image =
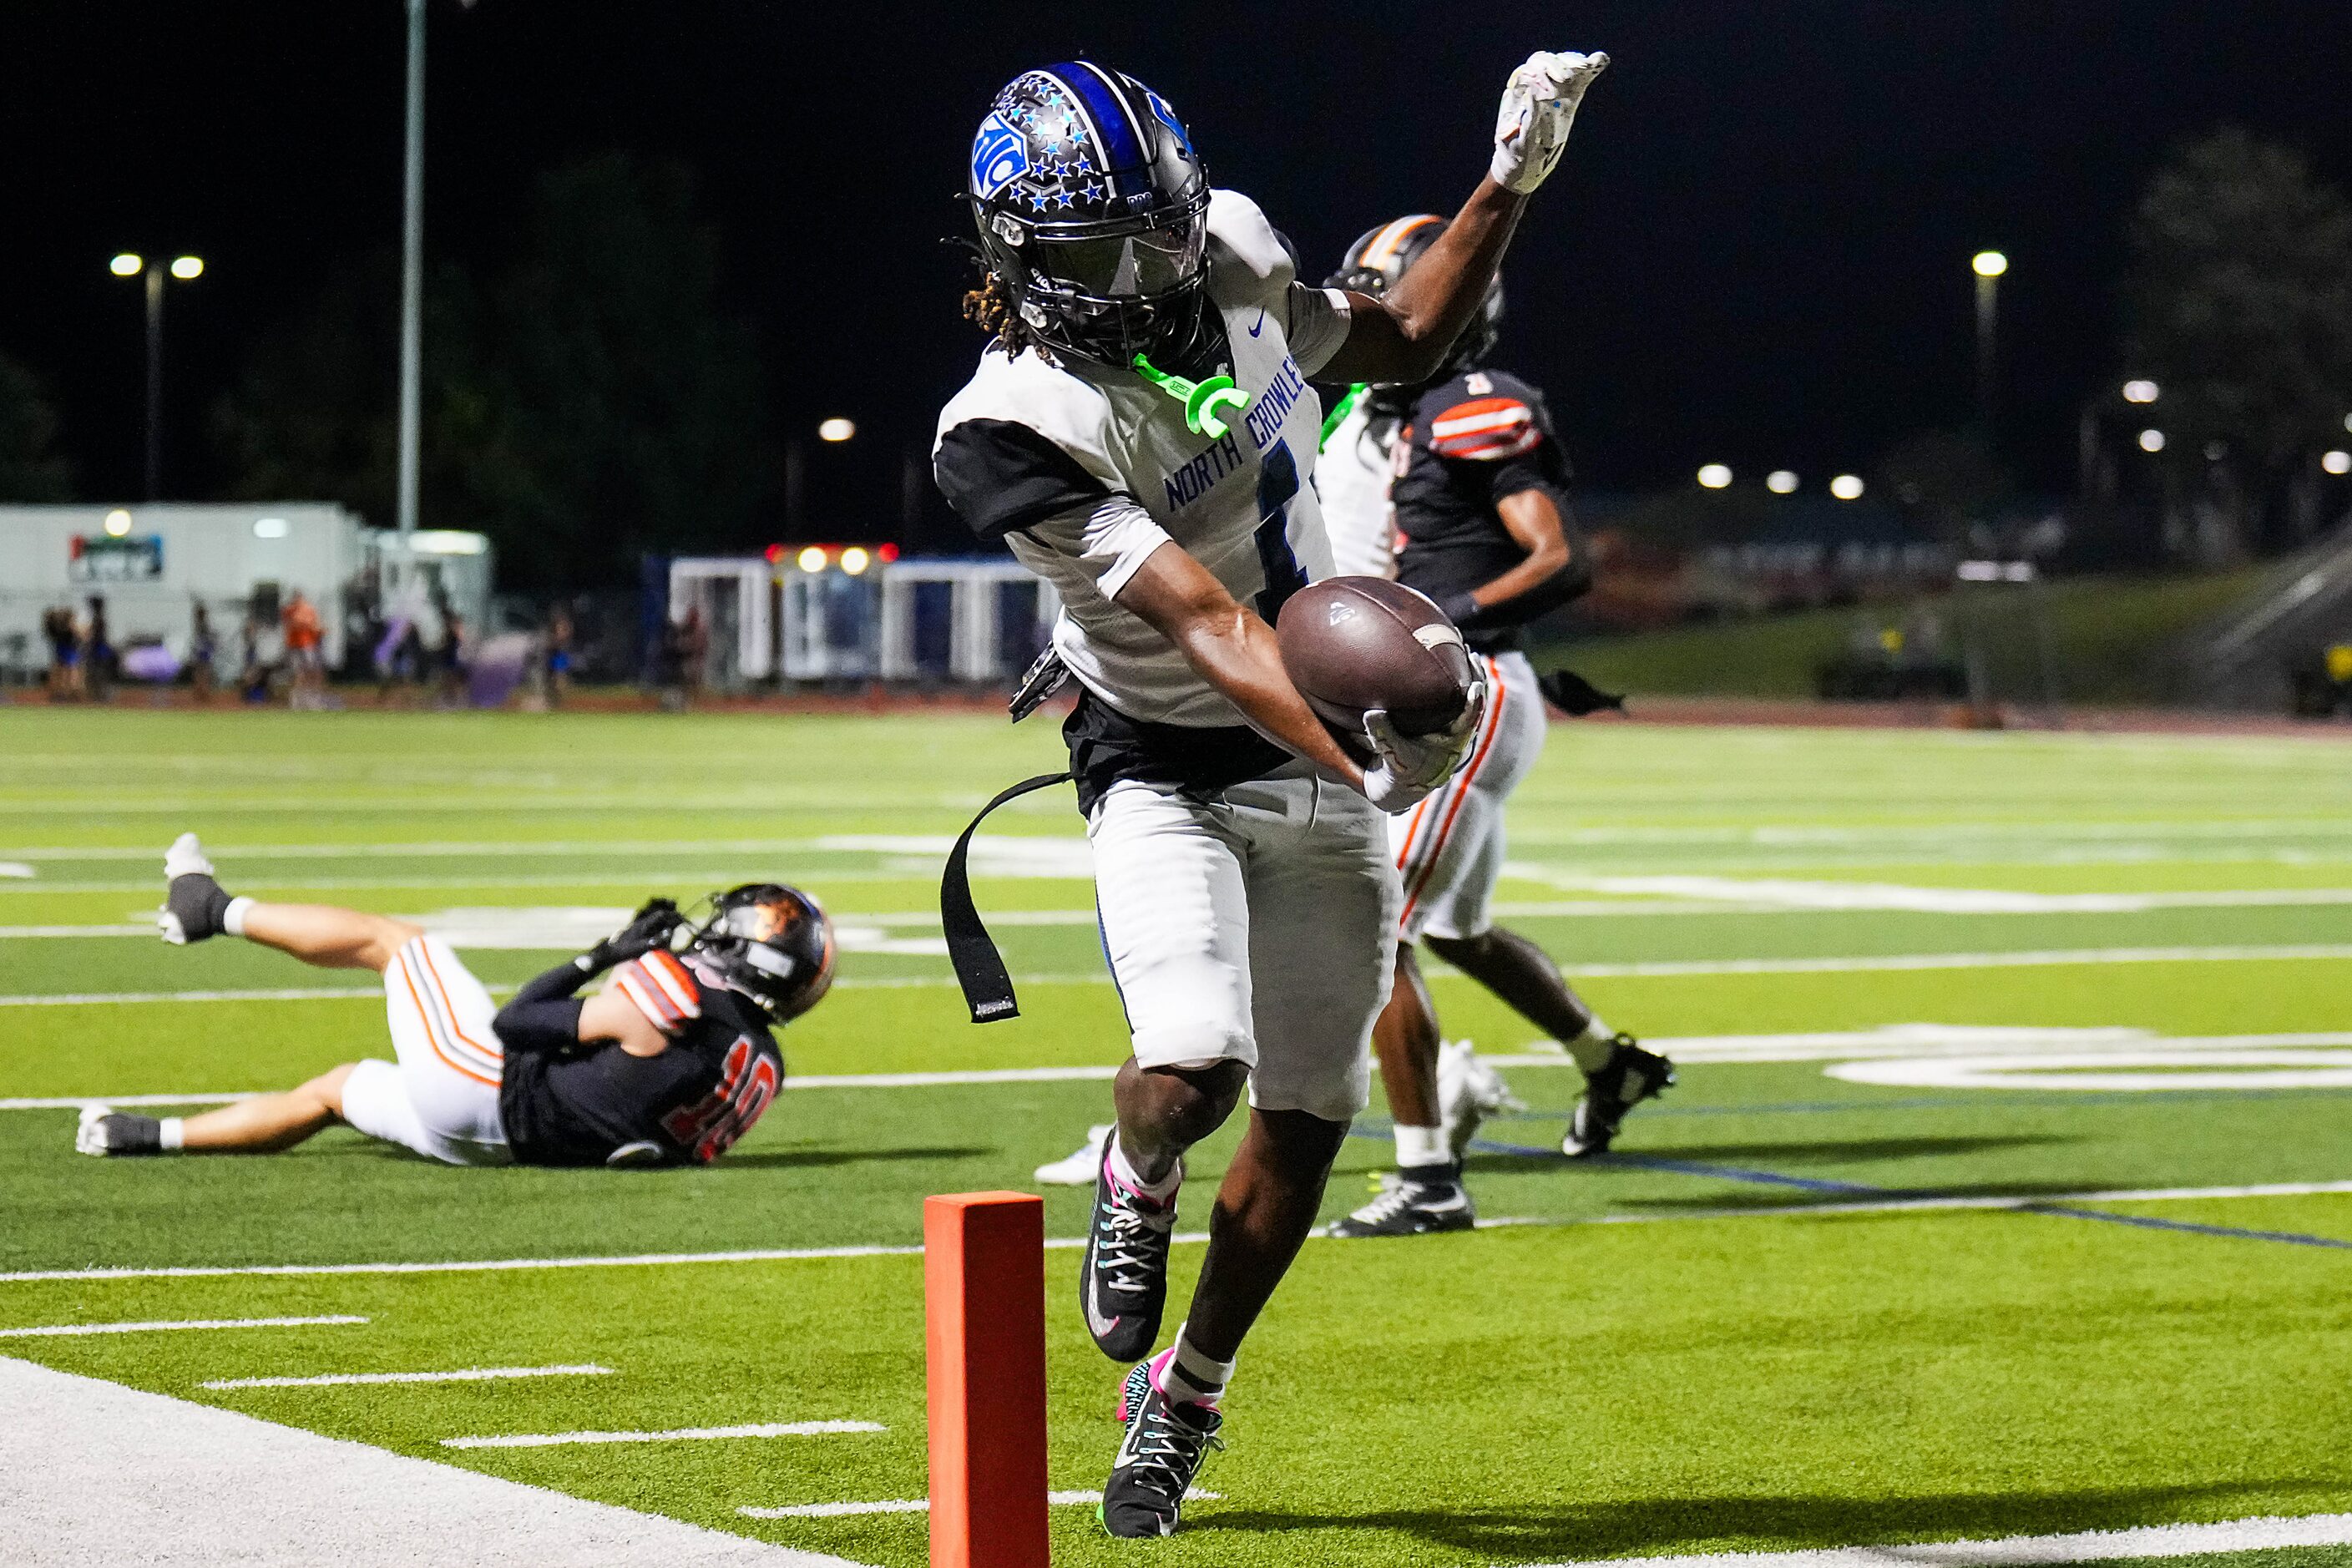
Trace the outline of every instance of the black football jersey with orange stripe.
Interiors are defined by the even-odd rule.
[[[1566,525],[1570,519],[1566,494],[1570,473],[1540,390],[1517,377],[1497,370],[1470,370],[1424,391],[1415,401],[1399,445],[1398,465],[1391,493],[1398,538],[1395,571],[1400,581],[1442,603],[1490,583],[1521,563],[1527,554],[1502,522],[1496,503],[1529,489],[1546,489]],[[1519,647],[1518,623],[1561,603],[1559,595],[1528,595],[1529,603],[1496,605],[1463,629],[1471,647],[1484,653],[1503,652]]]
[[[619,966],[613,984],[671,1040],[668,1048],[654,1058],[635,1057],[613,1041],[571,1052],[509,1051],[501,1081],[501,1113],[510,1151],[520,1163],[560,1166],[599,1165],[630,1144],[654,1144],[669,1163],[699,1164],[717,1159],[760,1118],[783,1084],[784,1064],[765,1014],[745,997],[697,973],[688,959],[659,950]]]

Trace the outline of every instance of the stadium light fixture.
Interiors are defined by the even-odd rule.
[[[1864,493],[1865,486],[1862,479],[1855,475],[1847,473],[1835,476],[1830,483],[1830,491],[1834,498],[1843,501],[1851,501],[1858,499]]]
[[[2135,378],[2123,384],[2121,394],[2126,401],[2137,405],[2148,405],[2157,402],[2160,395],[2160,387],[2152,380]]]
[[[2347,432],[2352,432],[2352,413],[2347,413],[2345,416],[2343,423]]]
[[[2151,427],[2141,430],[2137,437],[2137,444],[2142,450],[2150,454],[2160,453],[2165,447],[2168,439],[2162,430]]]
[[[854,576],[862,574],[866,571],[872,560],[866,550],[854,546],[843,550],[839,559],[840,569],[845,574]]]
[[[1719,489],[1728,487],[1733,481],[1733,473],[1729,467],[1720,463],[1710,463],[1699,468],[1696,475],[1697,483],[1705,489]]]
[[[129,510],[119,508],[111,510],[105,514],[102,526],[107,535],[116,538],[125,537],[129,532],[133,520]]]
[[[162,441],[162,333],[166,276],[183,282],[196,279],[204,272],[204,261],[195,256],[182,256],[166,264],[159,260],[152,264],[139,253],[117,253],[110,261],[110,272],[121,279],[143,278],[147,321],[146,386],[147,421],[145,450],[146,499],[152,500],[161,498]]]
[[[143,258],[136,253],[121,253],[111,258],[110,268],[113,275],[126,278],[138,275],[144,268]]]
[[[2321,462],[2323,468],[2328,474],[2339,476],[2352,473],[2352,453],[2342,449],[2331,449],[2323,455]]]
[[[191,256],[183,256],[173,259],[170,265],[170,272],[174,279],[184,281],[194,279],[202,275],[205,266],[201,258]]]
[[[1800,482],[1798,475],[1790,469],[1774,470],[1766,479],[1767,489],[1774,494],[1786,495],[1793,492],[1799,488]]]
[[[1980,278],[1997,278],[2005,274],[2009,267],[2008,259],[2003,253],[1992,250],[1978,252],[1972,258],[1972,270]]]
[[[856,434],[856,426],[849,418],[836,416],[824,419],[818,425],[817,433],[821,440],[834,444],[844,443],[853,438]]]
[[[825,550],[816,546],[810,546],[800,551],[795,562],[803,573],[814,574],[822,572],[828,562]]]

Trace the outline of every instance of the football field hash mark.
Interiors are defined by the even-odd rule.
[[[533,1367],[473,1368],[440,1371],[252,1377],[205,1381],[199,1386],[216,1391],[252,1389],[415,1384],[437,1384],[566,1376],[611,1375],[613,1369],[592,1363]]]
[[[541,1447],[565,1446],[655,1443],[885,1433],[888,1429],[878,1423],[850,1420],[824,1420],[790,1423],[770,1423],[644,1431],[580,1431],[554,1434],[473,1436],[440,1439],[440,1446],[456,1449]]]
[[[226,1320],[158,1321],[37,1326],[0,1329],[0,1338],[70,1337],[127,1333],[309,1326],[360,1325],[370,1321],[363,1316],[336,1314]]]
[[[0,1272],[0,1284],[178,1279],[467,1273],[835,1260],[923,1255],[921,1245],[880,1245],[559,1258],[227,1266],[133,1267]],[[1603,1225],[1648,1225],[1717,1219],[1751,1219],[1946,1211],[2009,1210],[2066,1203],[2153,1203],[2352,1194],[2352,1180],[2194,1187],[2087,1190],[2032,1196],[1901,1194],[1859,1201],[1695,1209],[1668,1213],[1622,1213],[1583,1217],[1503,1216],[1481,1218],[1479,1229],[1562,1228]],[[1478,1147],[1561,1159],[1556,1149],[1534,1149],[1478,1140]],[[1084,1237],[1047,1237],[1049,1251],[1083,1248]],[[1177,1245],[1205,1243],[1207,1233],[1179,1233],[1171,1238]],[[1360,1129],[1357,1136],[1386,1138],[1386,1133]]]
[[[1604,1568],[2026,1568],[2030,1565],[2115,1562],[2352,1543],[2352,1513],[2302,1517],[2261,1517],[2218,1523],[2181,1524],[2058,1535],[1880,1546],[1859,1546],[1755,1553],[1735,1552],[1608,1560]],[[1549,1568],[1603,1568],[1601,1563],[1564,1563]]]

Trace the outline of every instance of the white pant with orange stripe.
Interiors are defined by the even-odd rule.
[[[1250,1068],[1250,1103],[1263,1110],[1294,1110],[1343,1123],[1363,1110],[1369,1096],[1368,1045],[1372,1024],[1387,998],[1393,961],[1397,894],[1379,813],[1360,794],[1315,777],[1308,764],[1296,762],[1269,777],[1235,785],[1205,801],[1130,781],[1115,784],[1097,805],[1089,824],[1102,944],[1130,1027],[1134,1058],[1146,1068],[1239,1059]]]
[[[1387,819],[1404,895],[1400,937],[1410,943],[1427,934],[1454,939],[1476,938],[1492,927],[1490,905],[1505,860],[1505,811],[1508,796],[1539,757],[1549,723],[1534,670],[1522,653],[1480,656],[1490,681],[1487,713],[1461,768],[1444,786],[1411,811]]]
[[[510,1160],[499,1104],[504,1056],[491,1024],[498,1009],[488,993],[439,937],[426,935],[405,943],[383,973],[389,1023],[398,1065],[375,1058],[360,1062],[344,1083],[343,1119],[362,1132],[451,1164],[505,1164]]]

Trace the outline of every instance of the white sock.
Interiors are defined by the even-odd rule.
[[[182,1150],[184,1146],[184,1119],[175,1117],[161,1119],[159,1125],[159,1143],[162,1150],[168,1152]]]
[[[1114,1178],[1156,1202],[1164,1203],[1174,1195],[1181,1184],[1184,1172],[1180,1159],[1159,1182],[1147,1182],[1137,1172],[1129,1158],[1121,1137],[1114,1135],[1111,1140],[1108,1166]]]
[[[1605,1066],[1613,1049],[1614,1034],[1597,1014],[1592,1014],[1584,1030],[1573,1039],[1563,1042],[1564,1047],[1583,1071],[1589,1075]]]
[[[1212,1360],[1192,1347],[1186,1335],[1181,1333],[1174,1345],[1155,1361],[1152,1379],[1171,1404],[1213,1405],[1223,1395],[1236,1363]]]
[[[1394,1128],[1398,1166],[1404,1169],[1452,1163],[1453,1154],[1442,1128],[1414,1126],[1400,1122]]]
[[[241,896],[232,899],[222,914],[223,929],[229,934],[242,938],[245,934],[245,922],[247,914],[256,902],[253,898]]]

